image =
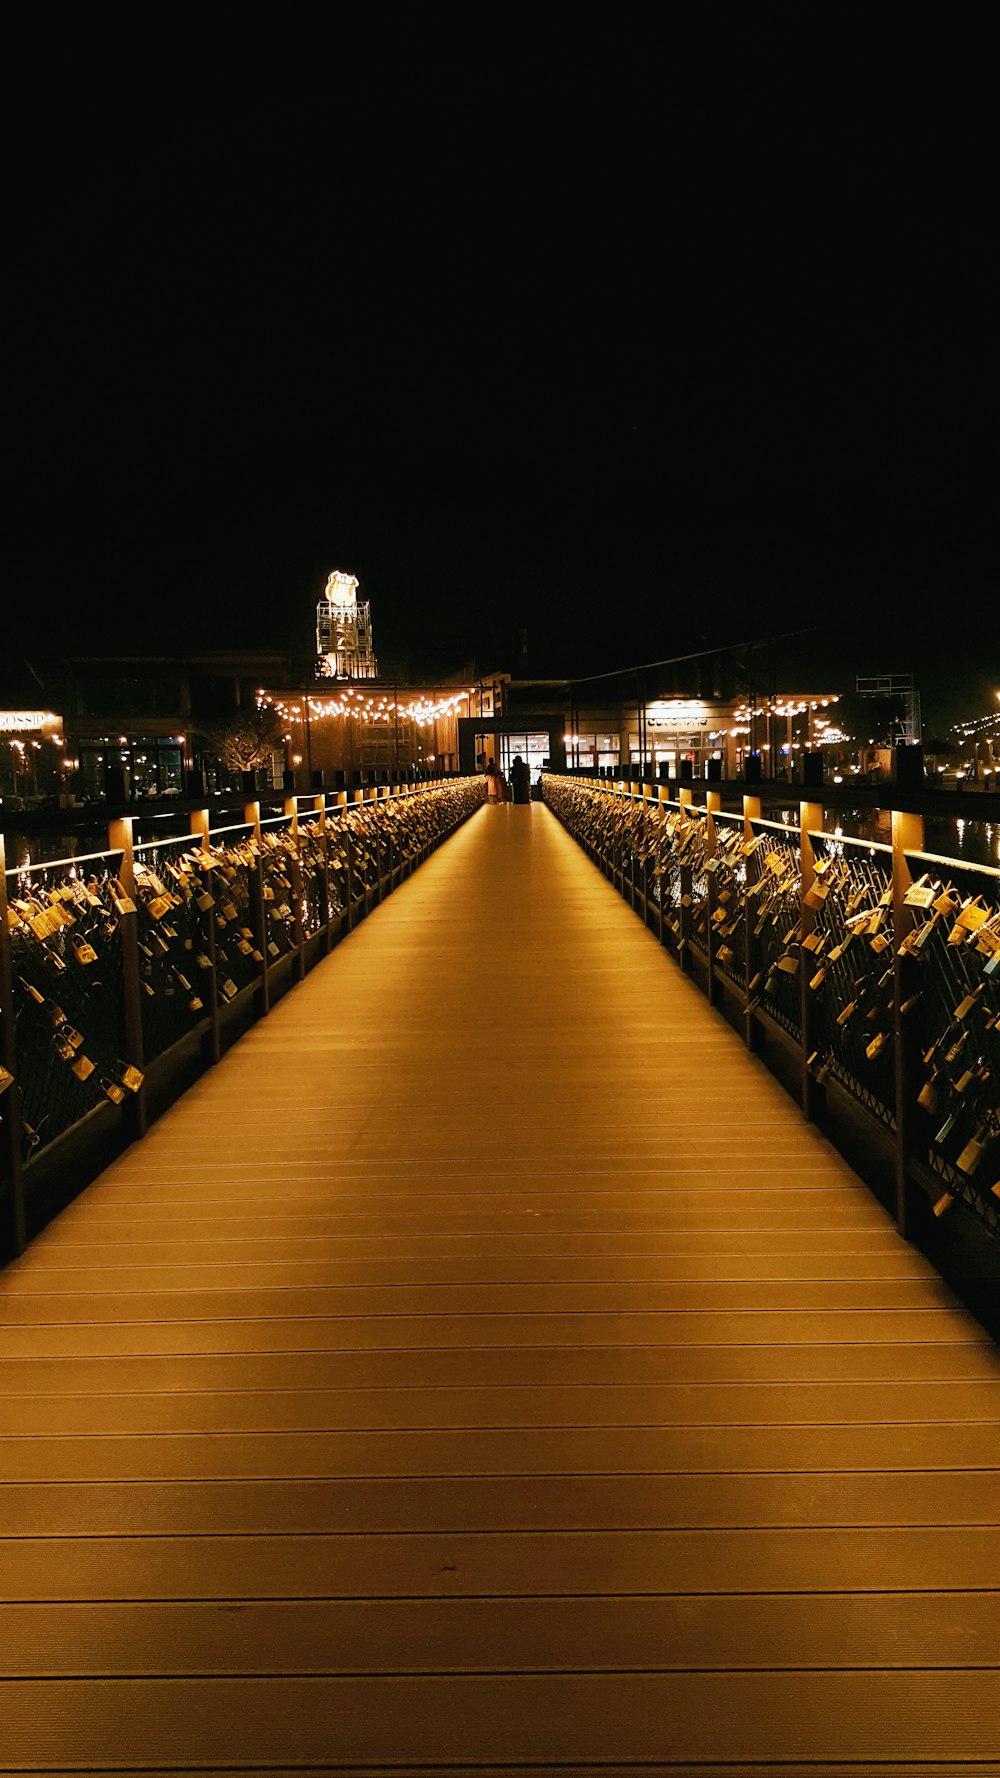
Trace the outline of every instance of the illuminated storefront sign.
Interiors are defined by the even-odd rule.
[[[687,731],[707,727],[709,718],[706,706],[702,702],[692,701],[672,700],[668,702],[651,703],[646,710],[647,727],[660,730],[665,729]]]
[[[45,728],[59,725],[61,719],[53,713],[34,710],[22,710],[18,711],[0,711],[0,733],[10,734],[40,732]]]

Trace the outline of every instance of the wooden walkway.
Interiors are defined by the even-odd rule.
[[[1,1277],[0,1770],[585,1772],[983,1774],[1000,1772],[999,1353],[836,1155],[541,807],[483,809]]]

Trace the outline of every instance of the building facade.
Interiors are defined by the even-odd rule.
[[[0,664],[0,810],[44,803],[142,800],[239,791],[244,777],[227,742],[235,729],[260,732],[255,766],[261,788],[294,785],[300,792],[358,774],[386,777],[417,772],[480,772],[491,757],[506,772],[519,754],[537,780],[544,767],[618,774],[638,770],[659,778],[742,778],[750,755],[765,779],[801,779],[803,754],[821,752],[828,774],[888,775],[891,755],[838,727],[837,694],[749,693],[728,657],[695,657],[589,679],[516,679],[506,672],[413,685],[402,672],[379,674],[370,611],[354,575],[339,569],[329,575],[316,610],[315,654],[244,652],[64,657]],[[1000,721],[993,712],[955,738],[956,772],[987,783],[1000,763]]]

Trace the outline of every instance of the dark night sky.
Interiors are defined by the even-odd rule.
[[[987,104],[986,47],[961,18],[920,39],[913,14],[846,7],[804,36],[800,11],[704,8],[696,23],[505,39],[431,38],[423,19],[320,40],[220,44],[79,39],[25,49],[8,143],[8,233],[17,247],[8,334],[13,426],[12,638],[88,651],[235,645],[308,649],[315,601],[330,567],[355,571],[372,602],[377,648],[426,668],[510,665],[523,627],[534,671],[596,670],[729,640],[815,626],[787,652],[798,677],[819,685],[861,671],[917,669],[928,689],[999,684],[993,443],[996,406],[995,136]]]

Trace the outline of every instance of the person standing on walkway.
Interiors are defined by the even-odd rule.
[[[510,775],[514,804],[528,804],[530,800],[531,777],[530,768],[519,753],[512,762]]]
[[[495,760],[492,756],[488,759],[485,769],[487,785],[487,799],[490,804],[495,804],[501,800],[500,791],[500,775],[496,766]]]

